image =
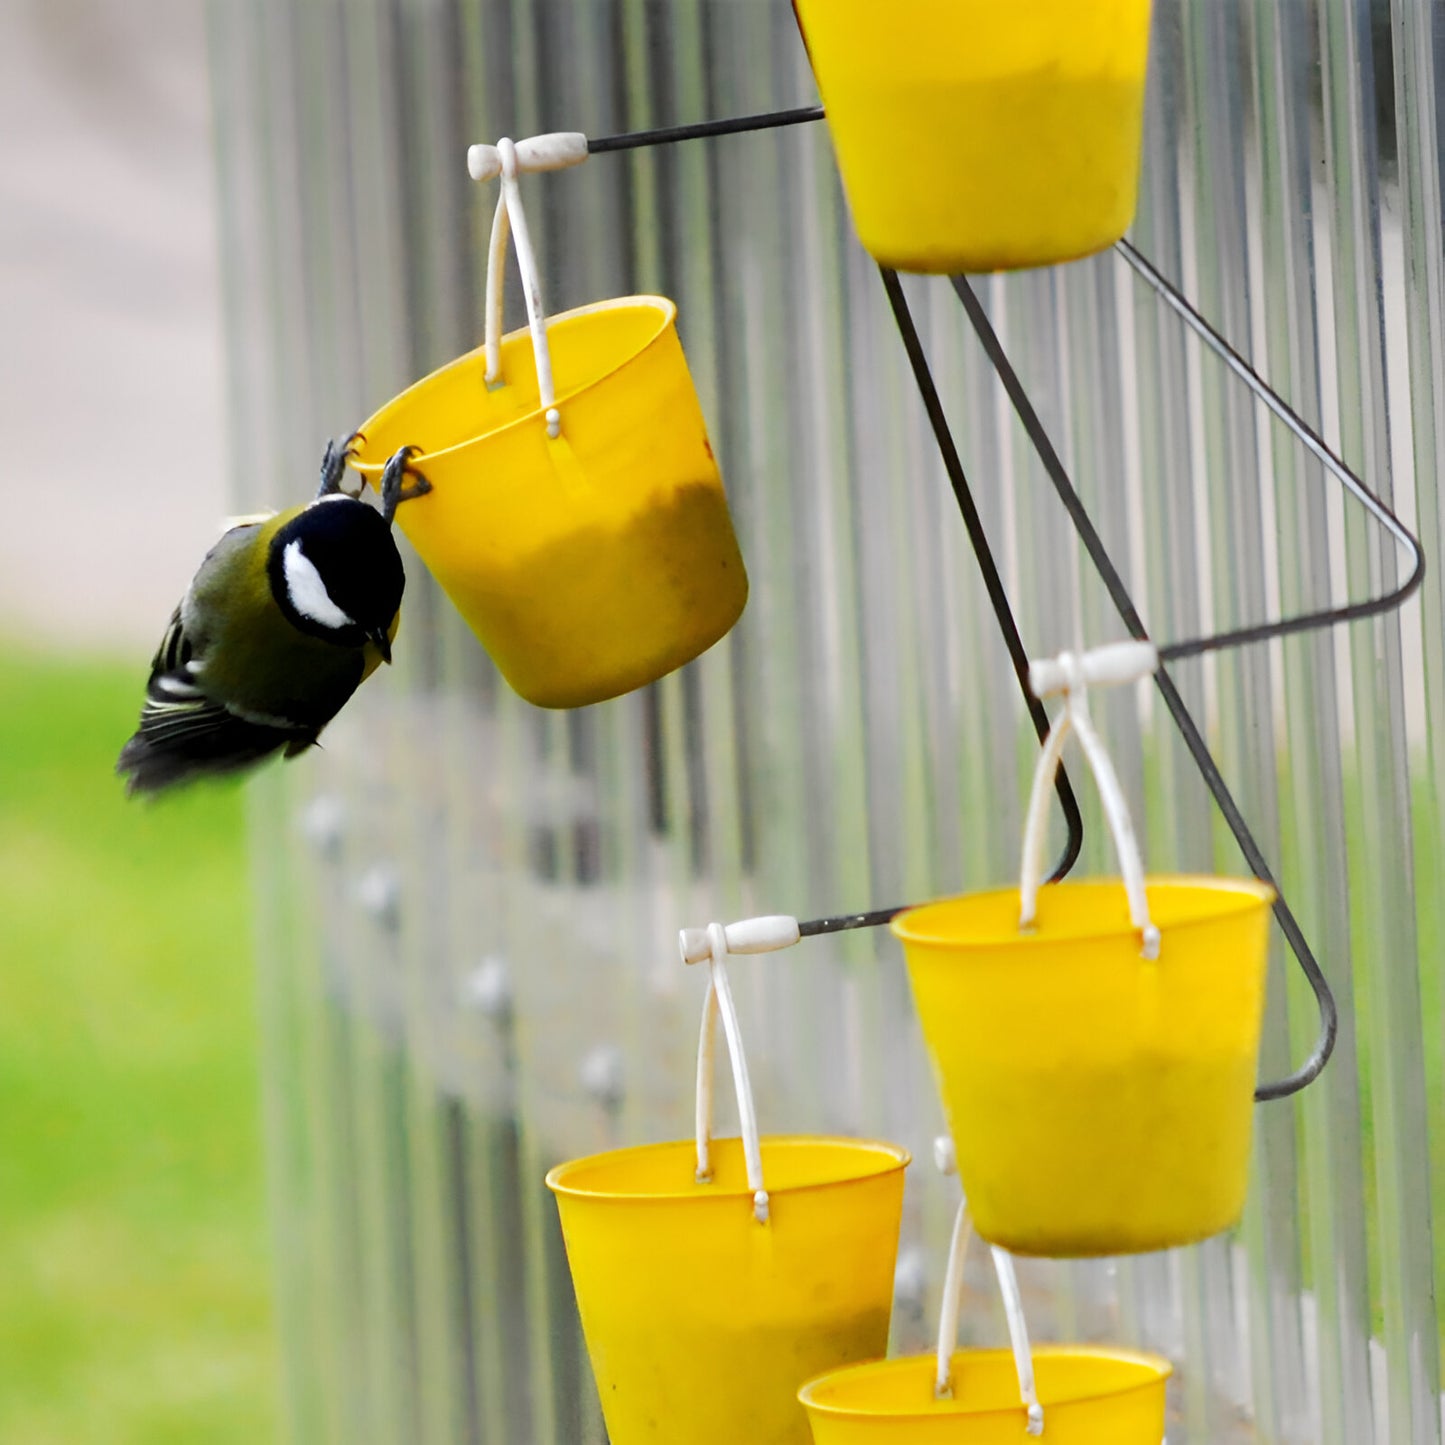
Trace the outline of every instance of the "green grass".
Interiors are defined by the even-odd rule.
[[[255,1017],[240,793],[233,787],[194,793],[151,807],[128,803],[111,765],[137,711],[144,666],[40,659],[0,645],[0,1440],[7,1445],[155,1445],[238,1442],[261,1445],[275,1438],[275,1363],[260,1156]]]

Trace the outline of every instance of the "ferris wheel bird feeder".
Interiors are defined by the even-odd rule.
[[[1013,1441],[1043,1432],[1063,1445],[1158,1445],[1168,1362],[1128,1352],[1059,1345],[1030,1351],[1008,1253],[1115,1254],[1187,1243],[1230,1226],[1244,1204],[1252,1099],[1280,1098],[1308,1085],[1328,1060],[1337,1018],[1328,985],[1172,682],[1160,671],[1159,689],[1257,878],[1145,877],[1120,787],[1087,715],[1086,689],[1153,675],[1159,662],[1369,615],[1397,606],[1418,586],[1422,564],[1417,541],[1164,277],[1121,238],[1135,205],[1149,0],[1042,0],[1024,16],[980,0],[899,0],[882,24],[862,0],[796,0],[860,237],[875,256],[998,618],[1045,744],[1033,782],[1019,888],[803,923],[782,915],[681,931],[683,960],[711,968],[699,1048],[696,1140],[623,1149],[559,1165],[546,1176],[557,1202],[587,1344],[613,1445],[734,1442],[832,1445]],[[951,283],[1135,643],[1029,667],[895,270],[956,271],[1047,264],[1115,243],[1122,257],[1414,557],[1406,581],[1373,599],[1155,649],[966,278]],[[485,346],[417,383],[365,423],[356,465],[373,483],[401,447],[431,486],[404,509],[402,526],[515,688],[542,706],[574,706],[626,692],[682,664],[725,634],[746,602],[746,577],[669,300],[639,295],[546,317],[518,187],[518,174],[575,165],[592,153],[822,120],[820,106],[592,139],[572,132],[471,148],[472,176],[503,181],[490,244]],[[725,957],[788,947],[807,935],[891,922],[900,937],[978,1231],[993,1244],[1014,1350],[954,1351],[966,1222],[959,1212],[936,1360],[868,1363],[886,1347],[907,1151],[878,1141],[759,1135]],[[1309,1061],[1291,1077],[1254,1088],[1271,904],[1320,1003],[1321,1037]],[[1058,876],[1078,855],[1079,819],[1059,763],[1067,735],[1078,735],[1103,796],[1122,878],[1051,885],[1040,883],[1046,793],[1056,779],[1071,833]],[[742,1139],[712,1141],[713,1033],[722,1016],[742,1124]],[[530,326],[502,336],[502,266],[515,233]],[[1065,705],[1051,729],[1038,698],[1062,692]]]
[[[522,172],[561,169],[587,159],[586,137],[564,133],[470,148],[469,169],[476,180],[502,179],[488,261],[485,344],[413,385],[362,424],[355,466],[376,485],[387,457],[406,444],[418,448],[412,462],[432,488],[398,514],[404,532],[516,692],[541,707],[575,707],[602,701],[656,680],[700,654],[726,633],[744,609],[748,584],[707,428],[676,330],[676,306],[664,297],[643,295],[603,301],[547,318],[517,177]],[[509,235],[515,240],[528,311],[529,327],[502,335],[503,273]]]

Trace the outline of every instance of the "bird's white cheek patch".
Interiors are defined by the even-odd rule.
[[[298,614],[322,626],[335,629],[355,626],[354,620],[332,600],[317,569],[304,552],[299,540],[287,544],[283,552],[283,570],[289,599]]]

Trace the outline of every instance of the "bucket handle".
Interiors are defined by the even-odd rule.
[[[1032,1436],[1042,1435],[1044,1428],[1044,1411],[1037,1397],[1031,1352],[1019,1289],[1012,1259],[1007,1250],[991,1245],[993,1262],[1004,1306],[1018,1381],[1020,1400],[1027,1414],[1026,1432]],[[954,1223],[941,1307],[936,1362],[935,1396],[942,1399],[953,1398],[952,1359],[955,1351],[961,1306],[964,1266],[969,1240],[973,1232],[965,1199],[960,1204]]]
[[[728,949],[727,931],[720,922],[712,922],[706,930],[709,983],[703,1009],[698,1052],[696,1099],[696,1180],[709,1183],[713,1176],[711,1157],[715,1063],[715,1020],[721,1015],[737,1100],[748,1185],[753,1194],[753,1213],[759,1223],[767,1224],[770,1217],[769,1197],[763,1179],[760,1136],[740,1027],[725,966]],[[704,930],[682,930],[681,945],[685,962],[702,961],[688,956],[690,941],[696,953],[696,936]]]
[[[555,404],[555,392],[540,276],[521,199],[518,177],[521,173],[561,169],[578,164],[588,157],[586,137],[580,133],[551,133],[514,142],[505,136],[494,145],[472,145],[468,151],[468,171],[478,182],[501,176],[501,187],[490,236],[485,302],[485,382],[490,387],[502,383],[500,349],[502,332],[505,261],[509,236],[514,240],[532,339],[540,405],[545,414],[548,436],[555,440],[560,434],[560,414]]]
[[[1053,660],[1032,662],[1029,671],[1030,690],[1040,698],[1061,692],[1064,702],[1040,751],[1033,778],[1022,847],[1020,929],[1035,925],[1038,893],[1041,883],[1049,796],[1069,733],[1076,733],[1098,787],[1105,815],[1113,836],[1129,904],[1131,922],[1141,935],[1141,955],[1150,961],[1159,958],[1160,935],[1149,914],[1142,859],[1125,797],[1107,752],[1093,726],[1087,704],[1088,685],[1122,685],[1152,675],[1158,667],[1157,649],[1149,642],[1123,642],[1077,654],[1066,651]]]

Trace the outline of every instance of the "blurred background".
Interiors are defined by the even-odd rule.
[[[255,996],[240,792],[218,789],[153,808],[128,806],[110,769],[139,709],[149,658],[180,591],[228,511],[213,156],[203,8],[184,0],[7,0],[0,8],[0,482],[7,523],[0,531],[0,1439],[8,1445],[159,1445],[163,1442],[262,1442],[274,1438],[275,1350],[259,1137]]]

